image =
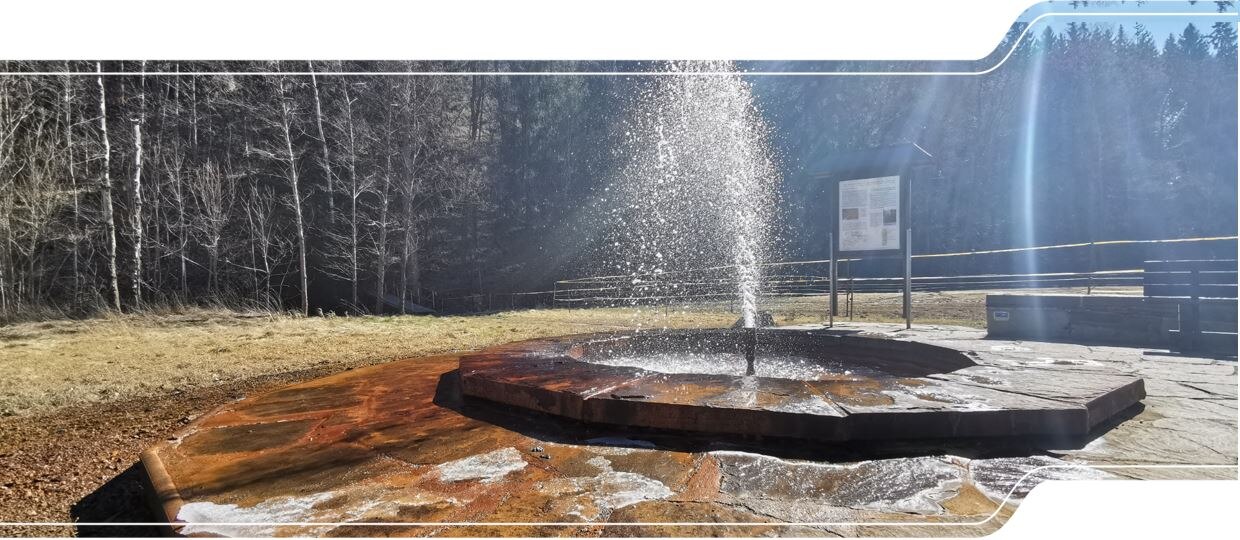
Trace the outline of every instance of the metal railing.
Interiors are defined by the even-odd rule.
[[[658,274],[590,276],[556,281],[550,290],[511,292],[475,292],[466,290],[424,291],[423,298],[437,311],[463,313],[536,308],[616,306],[654,304],[731,303],[736,299],[735,266],[724,265],[662,272]],[[984,272],[911,276],[911,293],[1038,288],[1085,288],[1088,292],[1097,287],[1138,286],[1142,285],[1142,271],[1135,262],[1131,268],[1090,269],[1050,272]],[[798,298],[830,295],[831,259],[766,262],[762,267],[763,280],[760,291],[764,298],[787,300]],[[918,261],[933,262],[955,258],[969,258],[1078,249],[1096,250],[1127,246],[1146,246],[1156,249],[1168,245],[1215,242],[1236,242],[1237,235],[1152,240],[1113,240],[1027,247],[936,253],[912,254],[915,272],[919,266]],[[855,294],[902,293],[904,277],[896,275],[853,275],[845,270],[868,259],[856,257],[836,259],[838,294],[845,297],[846,307],[851,312]],[[879,301],[885,305],[893,300],[885,298]],[[1232,246],[1229,257],[1234,258],[1235,250]]]
[[[557,306],[576,307],[674,302],[679,303],[728,300],[735,297],[735,266],[724,265],[651,274],[595,276],[560,280],[550,292],[552,303]],[[1083,287],[1091,292],[1094,287],[1121,286],[1141,286],[1142,268],[1117,268],[1113,269],[1056,272],[984,273],[949,275],[911,276],[911,292],[933,292],[937,291]],[[830,294],[831,259],[770,262],[762,265],[761,294],[765,297],[815,296]],[[1236,242],[1237,235],[1153,240],[1114,240],[1040,246],[912,255],[913,261],[1073,249],[1105,249],[1113,246],[1174,244],[1200,242]],[[837,276],[837,294],[902,292],[905,279],[901,276]],[[862,258],[840,258],[834,263],[837,267],[866,260]],[[534,293],[545,295],[548,291]]]

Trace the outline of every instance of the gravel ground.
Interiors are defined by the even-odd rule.
[[[155,520],[142,495],[142,473],[138,461],[140,452],[196,417],[243,395],[338,371],[329,367],[265,376],[167,395],[68,407],[51,414],[0,419],[0,522],[147,522]],[[157,536],[161,531],[154,527],[96,527],[0,526],[0,536]]]

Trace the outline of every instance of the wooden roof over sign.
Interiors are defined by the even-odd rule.
[[[843,152],[833,152],[812,163],[807,168],[811,178],[822,179],[843,179],[891,174],[898,174],[918,166],[936,164],[935,157],[918,144],[909,142],[871,148],[862,150]]]

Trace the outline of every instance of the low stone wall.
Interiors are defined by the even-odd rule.
[[[1180,299],[1155,297],[1108,295],[1046,295],[995,294],[986,296],[988,336],[1012,339],[1033,339],[1113,344],[1126,346],[1168,348],[1171,344],[1173,331],[1177,329]],[[1236,299],[1202,299],[1201,304],[1201,329],[1206,332],[1236,332]]]

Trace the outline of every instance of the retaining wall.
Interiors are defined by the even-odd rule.
[[[1114,344],[1123,346],[1169,348],[1179,325],[1179,308],[1186,299],[1119,295],[1048,295],[992,294],[986,296],[988,336],[1009,339],[1026,339]],[[1200,304],[1201,328],[1204,333],[1236,333],[1237,301],[1233,299],[1202,299]]]

